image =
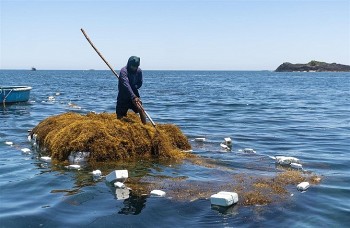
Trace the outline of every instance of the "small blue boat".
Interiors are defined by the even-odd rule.
[[[26,102],[29,100],[30,92],[32,88],[33,87],[25,86],[4,86],[6,87],[0,86],[0,100],[3,104],[10,103],[22,102]]]

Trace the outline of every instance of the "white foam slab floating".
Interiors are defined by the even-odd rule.
[[[100,170],[94,170],[92,173],[93,177],[101,177],[102,173]]]
[[[152,190],[150,194],[152,195],[150,196],[160,197],[164,197],[166,194],[164,191],[160,190]]]
[[[8,145],[12,146],[13,144],[13,142],[7,141],[6,140],[5,144]]]
[[[220,145],[222,149],[228,150],[230,148],[228,146],[223,143],[220,144]]]
[[[297,189],[301,191],[303,191],[307,190],[310,186],[309,182],[301,182],[301,183],[297,185]]]
[[[224,138],[225,145],[230,146],[232,145],[232,141],[230,137],[226,137],[228,138]]]
[[[28,148],[23,148],[20,150],[24,153],[30,153],[31,150]]]
[[[51,157],[45,156],[41,157],[40,156],[39,160],[45,162],[49,163],[50,161],[51,163]]]
[[[126,187],[125,184],[121,183],[123,182],[118,182],[118,181],[114,183],[114,186],[117,188],[125,188]]]
[[[71,169],[76,169],[77,170],[81,168],[81,166],[76,164],[74,164],[66,166],[66,168]]]
[[[302,165],[297,163],[292,163],[289,165],[293,168],[298,169],[302,169]]]
[[[106,176],[106,181],[111,182],[109,183],[114,183],[115,181],[124,182],[125,182],[125,181],[128,177],[128,170],[115,170],[113,171]]]
[[[281,165],[288,165],[292,163],[300,163],[299,159],[298,159],[294,157],[280,156],[276,156],[276,162]]]
[[[226,207],[238,202],[238,194],[234,192],[228,192],[222,191],[218,193],[213,195],[210,197],[211,203],[211,204],[215,205],[222,206]]]
[[[199,142],[204,142],[207,140],[203,137],[198,137],[200,138],[195,138],[194,141]]]
[[[256,153],[256,151],[254,149],[250,148],[244,148],[242,151],[245,153]]]

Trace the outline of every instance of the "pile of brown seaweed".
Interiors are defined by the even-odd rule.
[[[142,158],[182,158],[187,155],[181,150],[187,150],[191,148],[187,138],[182,133],[178,127],[172,124],[160,124],[154,127],[150,124],[143,125],[136,114],[130,113],[125,118],[118,120],[115,114],[107,113],[96,114],[94,113],[89,113],[85,115],[70,112],[47,118],[39,123],[32,131],[32,135],[36,134],[36,138],[41,151],[46,151],[55,161],[66,161],[71,152],[90,152],[89,162],[116,161],[125,159]]]

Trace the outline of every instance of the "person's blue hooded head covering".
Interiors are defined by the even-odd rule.
[[[127,67],[132,66],[139,67],[140,63],[140,58],[136,56],[131,56],[128,60]]]
[[[139,68],[140,62],[140,58],[136,56],[132,56],[128,59],[127,68],[128,72],[132,73],[136,73],[137,71],[138,66]],[[132,66],[136,68],[136,71],[135,69],[131,69],[131,65]]]

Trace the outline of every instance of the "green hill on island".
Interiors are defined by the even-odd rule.
[[[335,63],[328,63],[313,60],[306,64],[294,64],[287,62],[283,63],[274,71],[279,72],[350,72],[350,66],[348,65],[339,64]]]

